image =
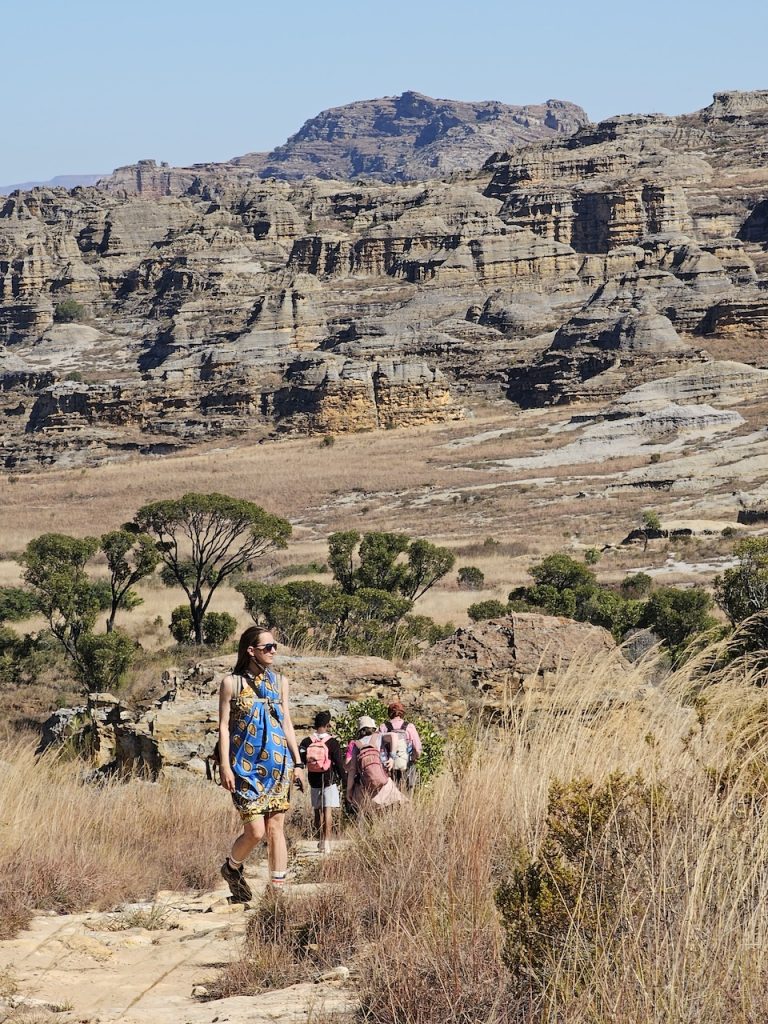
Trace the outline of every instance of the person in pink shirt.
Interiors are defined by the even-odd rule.
[[[422,752],[422,743],[415,725],[405,719],[405,706],[399,701],[393,701],[388,707],[388,719],[379,726],[379,730],[384,736],[382,748],[387,754],[386,767],[400,788],[405,788],[409,793],[414,789],[418,778],[417,762]]]

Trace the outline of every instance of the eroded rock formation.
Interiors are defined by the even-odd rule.
[[[685,117],[626,116],[579,128],[572,134],[495,153],[482,169],[437,180],[398,183],[260,180],[255,165],[201,165],[192,172],[142,163],[134,172],[135,189],[36,190],[4,199],[0,209],[0,455],[5,466],[102,457],[116,451],[162,451],[206,437],[283,430],[337,431],[439,422],[458,417],[473,395],[510,398],[522,405],[613,399],[633,386],[707,363],[709,342],[748,341],[759,365],[768,326],[768,234],[764,230],[768,185],[768,107],[763,93],[718,95],[711,107]]]

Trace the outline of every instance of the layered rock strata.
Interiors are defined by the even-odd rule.
[[[298,430],[331,432],[441,422],[456,418],[474,397],[509,398],[522,405],[612,400],[630,388],[707,362],[707,344],[747,346],[757,364],[767,358],[768,237],[763,230],[768,191],[768,107],[759,93],[722,95],[698,115],[617,117],[557,139],[496,153],[481,170],[423,182],[260,181],[245,164],[228,171],[200,165],[192,176],[170,180],[173,170],[141,165],[136,190],[36,190],[4,199],[0,211],[0,457],[6,466],[101,457],[121,451],[160,451],[218,435]]]

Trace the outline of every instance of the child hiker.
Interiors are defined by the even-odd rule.
[[[307,770],[315,828],[319,837],[318,848],[324,855],[331,851],[334,811],[340,807],[340,785],[343,791],[346,785],[346,776],[343,751],[339,742],[331,733],[331,711],[321,711],[314,718],[314,733],[302,740],[299,749],[302,761]]]

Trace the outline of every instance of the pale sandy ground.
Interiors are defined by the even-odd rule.
[[[167,909],[167,927],[156,931],[136,928],[116,932],[108,927],[120,914],[88,913],[36,917],[30,928],[12,940],[0,942],[0,982],[16,984],[18,993],[4,999],[0,987],[0,1021],[71,1024],[75,1022],[137,1024],[265,1024],[276,1021],[303,1024],[314,1016],[353,1009],[353,995],[345,970],[330,972],[287,989],[262,992],[254,996],[205,1001],[191,993],[216,975],[217,969],[239,956],[248,914],[255,912],[227,903],[228,890],[223,884],[219,890],[198,895],[159,892],[153,904]],[[266,885],[266,867],[262,859],[248,873],[256,900]],[[300,842],[299,861],[315,856],[314,843]],[[316,885],[295,884],[288,891],[300,895],[316,891]],[[131,908],[153,906],[132,904]]]

